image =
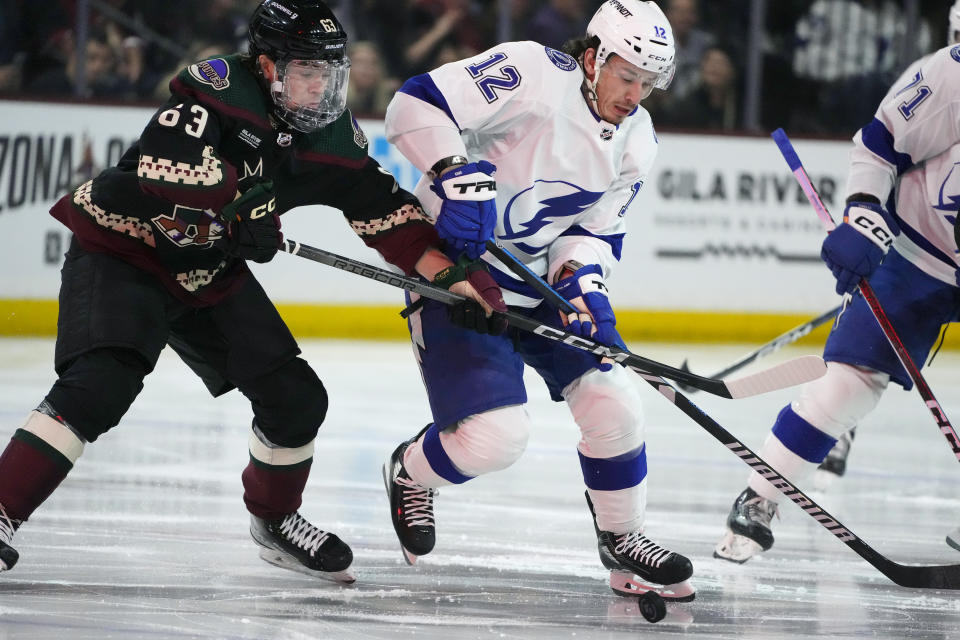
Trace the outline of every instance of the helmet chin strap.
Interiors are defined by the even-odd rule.
[[[596,88],[599,81],[600,72],[600,68],[595,62],[595,67],[594,80],[589,79],[584,69],[583,93],[592,111],[600,118],[600,113]],[[580,62],[583,69],[583,56],[581,56]]]

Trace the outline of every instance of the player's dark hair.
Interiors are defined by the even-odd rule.
[[[563,44],[562,51],[573,57],[582,64],[582,57],[584,52],[590,48],[597,49],[600,45],[600,40],[599,36],[584,36],[582,37],[569,40]]]

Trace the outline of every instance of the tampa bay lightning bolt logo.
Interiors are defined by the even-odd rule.
[[[955,225],[958,213],[960,209],[960,171],[956,171],[960,163],[955,163],[941,185],[939,192],[939,203],[933,205],[933,208],[939,211],[946,212],[944,216],[951,226]]]
[[[571,71],[577,68],[578,65],[575,59],[571,56],[567,54],[549,47],[544,47],[546,54],[552,63],[563,71]]]
[[[955,61],[960,62],[960,44],[951,48],[950,52],[951,56]]]
[[[216,90],[222,90],[227,88],[230,84],[228,79],[229,71],[229,67],[224,59],[218,58],[203,61],[189,66],[188,70],[191,76],[200,82],[211,86]]]
[[[498,237],[512,242],[519,248],[530,255],[538,253],[557,237],[558,233],[543,236],[539,244],[527,244],[516,241],[523,238],[534,238],[540,231],[556,222],[560,223],[561,231],[566,229],[570,224],[560,219],[576,216],[598,201],[604,192],[590,192],[572,183],[561,181],[535,180],[534,185],[516,194],[509,202],[504,213],[505,234]],[[533,216],[529,216],[528,212],[537,211]],[[513,220],[523,220],[515,225]]]

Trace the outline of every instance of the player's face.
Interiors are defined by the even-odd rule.
[[[331,71],[328,63],[317,61],[310,61],[292,60],[286,64],[284,82],[287,86],[288,100],[296,106],[315,108],[319,105],[331,80]]]
[[[657,74],[649,71],[643,70],[627,62],[622,57],[611,55],[598,71],[598,77],[596,87],[598,115],[606,121],[615,124],[620,124],[639,104],[642,100],[649,96],[658,78]]]

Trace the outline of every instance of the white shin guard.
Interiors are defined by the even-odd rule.
[[[644,445],[644,421],[641,397],[637,387],[635,374],[620,366],[616,366],[606,373],[595,369],[581,376],[564,390],[564,395],[573,416],[581,431],[581,440],[577,448],[583,455],[592,458],[609,459],[640,450]],[[616,490],[602,490],[588,489],[595,510],[598,527],[602,530],[620,534],[642,529],[644,522],[647,483],[645,479],[635,486]]]
[[[507,468],[519,459],[526,447],[530,430],[530,420],[524,405],[512,405],[473,415],[442,431],[439,436],[444,451],[457,471],[467,476],[474,477]],[[424,435],[418,441],[410,445],[404,455],[404,466],[411,478],[423,486],[434,488],[451,484],[433,470],[425,456],[422,446]]]
[[[804,385],[799,399],[793,403],[792,408],[802,418],[818,429],[836,439],[854,426],[871,411],[875,408],[888,384],[890,378],[888,374],[836,362],[827,362],[827,373],[820,378]]]
[[[859,423],[877,404],[889,381],[888,374],[836,362],[827,362],[827,373],[822,377],[803,386],[799,399],[793,402],[791,407],[798,416],[817,429],[836,439]],[[802,487],[816,469],[818,463],[809,461],[793,453],[771,432],[758,454],[790,482]],[[775,502],[782,500],[782,493],[756,472],[750,474],[748,486],[765,498]]]

